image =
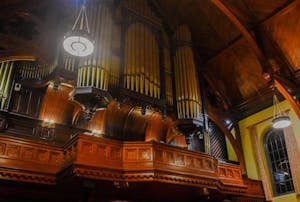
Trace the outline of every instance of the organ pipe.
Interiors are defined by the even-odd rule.
[[[5,109],[6,104],[9,94],[11,84],[12,80],[12,73],[14,65],[14,61],[4,61],[6,62],[1,62],[0,69],[0,108],[1,110]]]
[[[124,82],[124,87],[130,90],[156,98],[160,98],[160,83],[159,64],[158,45],[156,39],[150,30],[144,25],[140,23],[131,24],[126,33],[125,42],[125,47]]]
[[[202,109],[202,104],[200,94],[200,90],[197,75],[193,52],[191,46],[191,37],[189,29],[185,26],[181,26],[176,32],[174,36],[174,39],[177,43],[174,60],[175,76],[175,80],[176,96],[178,119],[198,119]],[[188,43],[179,43],[183,41]]]
[[[116,23],[113,27],[112,42],[112,49],[111,64],[109,80],[109,85],[113,87],[118,87],[119,83],[120,65],[120,58],[121,40],[121,26],[117,24]]]
[[[106,4],[102,3],[95,2],[91,2],[88,13],[90,13],[89,20],[92,26],[91,29],[91,33],[95,39],[95,50],[93,54],[89,57],[83,59],[79,62],[79,66],[77,78],[77,87],[92,87],[99,88],[106,91],[108,90],[109,74],[111,63],[111,57],[112,25],[113,25],[112,20],[111,11]]]

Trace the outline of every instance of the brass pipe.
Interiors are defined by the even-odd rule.
[[[111,10],[107,10],[109,11],[108,13],[109,21],[108,38],[108,48],[106,61],[107,61],[106,69],[105,86],[105,90],[108,90],[109,74],[109,72],[108,72],[111,68],[111,54],[112,50],[111,52],[112,46],[112,27],[113,29],[112,15],[110,11]]]
[[[136,60],[136,34],[137,24],[134,24],[133,28],[133,32],[131,40],[132,42],[132,52],[133,50],[132,55],[133,57],[131,59],[131,64],[130,85],[130,90],[134,91],[135,76]]]
[[[171,69],[170,56],[170,52],[167,47],[166,49],[165,47],[165,55],[164,53],[165,59],[167,61],[165,61],[168,73],[164,75],[169,78],[168,79],[168,88],[167,90],[168,94],[169,104],[173,104],[173,98],[172,79],[171,77],[172,73]]]
[[[137,24],[136,31],[135,29],[135,34],[136,38],[135,36],[136,41],[135,46],[135,53],[136,51],[135,58],[135,88],[134,88],[136,92],[139,92],[139,82],[140,66],[140,38],[141,28],[141,24]]]
[[[135,24],[133,30],[133,35],[132,39],[133,45],[133,49],[132,49],[133,51],[132,56],[133,54],[132,60],[131,77],[131,90],[134,91],[135,87],[135,77],[136,73],[135,69],[137,65],[136,63],[137,61],[137,50],[136,41],[137,43],[136,39],[137,35],[136,37],[136,30],[138,26],[138,24]]]
[[[8,97],[10,86],[11,81],[12,73],[14,62],[15,61],[12,61],[9,68],[9,72],[6,80],[7,80],[4,88],[3,97],[6,98]]]
[[[156,54],[157,54],[156,50],[157,46],[156,48],[156,42],[155,37],[153,37],[152,42],[152,50],[153,58],[152,62],[153,60],[153,66],[152,64],[153,68],[153,97],[156,98],[157,98],[158,94],[158,81],[157,76],[158,78],[158,74],[157,67],[158,69],[157,62]]]
[[[9,67],[8,67],[10,63],[11,62],[6,62],[5,64],[4,71],[2,75],[2,79],[0,87],[0,97],[2,97],[4,92],[4,88],[7,77],[7,72]]]
[[[155,97],[157,92],[156,85],[156,71],[155,62],[156,64],[155,59],[155,49],[154,40],[152,37],[151,44],[151,56],[152,54],[151,66],[152,68],[151,69],[153,77],[152,78],[153,90],[152,97]],[[153,37],[153,34],[152,35]]]
[[[144,48],[145,52],[145,63],[144,61],[145,67],[145,94],[148,95],[149,95],[149,89],[150,83],[149,79],[150,79],[149,75],[149,71],[150,67],[149,69],[150,64],[149,55],[149,45],[148,40],[149,42],[149,35],[148,30],[146,27],[144,30],[145,36],[144,34],[145,38],[144,43],[145,50]]]
[[[101,15],[101,4],[99,4],[96,6],[95,25],[96,29],[95,27],[96,32],[95,33],[96,39],[95,43],[100,44],[101,44],[100,38],[101,36],[101,31],[100,33],[102,20]],[[98,45],[95,50],[95,85],[96,88],[100,88],[100,79],[99,58],[100,52],[101,50],[99,45]]]
[[[134,91],[135,91],[136,87],[135,83],[137,74],[138,74],[137,70],[138,66],[138,41],[136,40],[138,36],[138,29],[140,24],[135,24],[134,34],[133,38],[134,42],[133,50],[134,50],[133,64],[131,80],[131,85],[132,83],[131,90]]]
[[[134,29],[133,26],[135,25],[131,25],[129,32],[129,36],[127,37],[129,37],[128,41],[129,45],[128,43],[129,48],[128,53],[128,61],[127,68],[128,66],[127,77],[127,88],[130,89],[131,89],[131,78],[132,70],[131,72],[132,67],[132,63],[133,51],[133,44],[132,40],[133,30]]]
[[[130,89],[131,83],[131,75],[132,59],[132,53],[133,55],[132,51],[133,47],[132,38],[132,32],[134,24],[133,26],[132,24],[128,31],[128,55],[127,72],[127,89]]]
[[[178,81],[179,89],[178,93],[179,93],[178,99],[180,103],[182,112],[181,117],[181,118],[185,118],[185,111],[184,94],[184,83],[183,81],[184,77],[182,69],[182,60],[180,48],[178,48],[176,54],[177,54],[177,58],[178,74]]]
[[[96,68],[94,64],[92,67],[92,75],[91,86],[96,87],[95,81],[96,73]]]
[[[109,53],[111,52],[110,47],[111,49],[110,41],[111,43],[111,21],[110,10],[106,7],[104,7],[105,11],[106,18],[105,16],[106,21],[107,25],[106,23],[105,34],[105,42],[104,59],[104,67],[103,71],[104,76],[103,85],[103,90],[107,90],[108,75],[107,72],[109,68],[109,64],[110,60]]]
[[[189,118],[191,118],[195,117],[195,112],[193,108],[193,104],[194,102],[192,96],[193,98],[193,85],[194,81],[193,78],[190,73],[193,73],[194,75],[193,68],[191,66],[189,59],[190,52],[189,54],[189,49],[188,47],[184,47],[183,50],[183,54],[185,59],[184,63],[185,67],[186,78],[189,82],[186,83],[186,87],[188,95],[187,96],[188,103],[189,109]]]
[[[97,66],[96,71],[96,87],[99,88],[100,88],[100,72],[101,70],[99,66]]]
[[[146,49],[145,44],[145,26],[142,26],[141,29],[141,38],[140,42],[141,50],[141,64],[140,69],[141,67],[140,80],[140,93],[143,94],[144,94],[145,90],[144,92],[145,74],[145,47]]]
[[[106,18],[106,13],[105,8],[102,4],[101,6],[101,20],[100,18],[101,24],[101,32],[99,38],[99,44],[101,44],[101,46],[99,46],[99,58],[98,60],[100,68],[100,89],[103,89],[104,85],[104,74],[103,69],[105,64],[104,61],[105,45],[105,34]]]
[[[181,112],[181,118],[184,118],[185,110],[183,101],[184,95],[182,94],[183,88],[183,81],[181,77],[182,77],[181,67],[180,62],[181,64],[180,60],[181,60],[179,51],[177,48],[176,55],[177,60],[176,63],[178,74],[177,74],[178,90],[178,99],[177,99],[180,104]]]
[[[106,35],[107,17],[107,12],[104,5],[102,5],[101,9],[102,17],[101,15],[102,19],[101,17],[102,22],[101,29],[103,29],[103,31],[101,33],[101,38],[100,43],[102,44],[101,49],[100,64],[100,89],[104,90],[104,80],[105,74],[104,76],[105,60],[105,52],[107,47]]]
[[[149,46],[149,61],[150,59],[149,65],[149,69],[150,85],[150,92],[149,94],[152,98],[153,96],[153,82],[154,78],[153,75],[154,77],[153,73],[154,75],[153,70],[153,50],[152,41],[153,37],[151,32],[149,32],[150,37],[148,38]]]
[[[125,39],[125,51],[124,55],[125,59],[124,64],[123,74],[124,84],[124,88],[127,88],[128,90],[127,82],[128,84],[128,71],[129,55],[129,41],[128,43],[129,37],[129,28],[126,32]]]
[[[157,49],[156,42],[155,38],[153,38],[152,43],[152,47],[153,47],[152,51],[153,55],[153,71],[154,75],[153,73],[154,79],[153,81],[154,85],[154,97],[157,98],[158,96],[158,81],[157,76],[158,78],[158,74],[157,67],[158,69],[157,62],[157,52],[156,47]]]
[[[1,94],[1,84],[4,79],[3,72],[4,74],[4,67],[6,62],[1,62],[0,73],[0,99],[2,95]]]
[[[184,118],[185,111],[184,100],[183,102],[184,97],[183,92],[183,80],[182,76],[183,76],[182,72],[181,63],[181,59],[179,49],[177,49],[176,54],[176,63],[178,74],[177,78],[178,92],[178,97],[177,99],[180,105],[181,111],[181,118]]]
[[[196,78],[196,68],[194,62],[193,53],[190,47],[189,49],[189,60],[187,60],[191,63],[189,64],[192,69],[192,73],[193,73],[191,76],[192,80],[191,87],[192,91],[192,95],[191,99],[193,100],[194,104],[194,109],[193,107],[194,113],[194,118],[197,118],[199,114],[198,99],[197,92],[198,94],[197,82],[198,82]]]
[[[105,76],[106,60],[107,42],[107,27],[108,19],[107,10],[105,6],[102,7],[103,17],[101,22],[101,26],[104,31],[102,34],[102,40],[103,48],[101,58],[101,83],[100,88],[103,90],[105,90]]]
[[[77,78],[77,87],[81,86],[80,85],[80,80],[81,74],[80,73],[80,69],[78,69]]]
[[[184,59],[182,47],[180,47],[179,50],[179,55],[181,59],[180,61],[181,63],[180,62],[180,66],[182,78],[181,84],[182,82],[182,87],[181,91],[183,99],[182,100],[184,112],[184,115],[183,113],[184,118],[188,118],[188,111],[187,96],[188,98],[187,94],[186,83],[185,79],[186,81],[185,68],[184,63],[185,57]]]
[[[82,86],[86,86],[86,66],[83,66],[82,68],[83,72],[83,75]]]
[[[127,88],[130,89],[131,83],[131,75],[132,71],[131,73],[132,63],[132,53],[133,55],[132,51],[133,47],[132,38],[133,26],[135,25],[131,25],[130,29],[128,31],[128,55],[127,72]]]
[[[178,64],[178,55],[176,51],[174,58],[174,64],[175,76],[175,80],[176,98],[177,109],[178,117],[181,118],[181,107],[179,103],[179,90],[180,92],[179,85],[179,70],[177,62]]]
[[[199,96],[199,89],[198,82],[196,76],[196,68],[194,60],[194,56],[192,51],[190,47],[189,50],[190,53],[189,56],[189,60],[191,64],[190,65],[192,69],[193,73],[194,71],[193,82],[193,96],[192,100],[193,99],[195,103],[195,117],[196,117],[200,114],[200,110],[201,110],[199,106],[200,97]]]

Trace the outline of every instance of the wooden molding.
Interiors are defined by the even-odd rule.
[[[290,94],[282,84],[276,79],[274,79],[274,84],[278,90],[283,96],[290,104],[293,109],[297,115],[298,119],[300,119],[300,109],[298,105],[291,95]]]
[[[291,173],[292,175],[295,192],[298,195],[300,195],[300,174],[299,176],[300,164],[299,157],[300,155],[298,147],[297,142],[294,131],[292,126],[289,127],[285,128],[284,129],[284,135],[288,156],[290,167]]]
[[[257,135],[256,128],[256,126],[250,126],[252,127],[248,128],[250,131],[251,140],[252,144],[252,147],[254,151],[255,157],[259,171],[261,177],[262,183],[264,189],[265,197],[267,201],[271,201],[272,199],[271,185],[270,184],[268,179],[267,174],[263,161],[262,157],[262,153]]]
[[[40,143],[35,140],[18,138],[12,136],[0,135],[0,179],[45,184],[56,184],[59,176],[70,178],[87,178],[95,180],[103,180],[127,182],[156,182],[190,186],[196,188],[208,187],[224,194],[243,195],[255,198],[264,198],[262,190],[256,193],[252,190],[258,190],[261,183],[258,181],[251,184],[243,180],[241,168],[239,165],[217,161],[216,159],[209,155],[188,150],[168,145],[151,142],[124,142],[87,135],[79,135],[74,138],[63,148]]]

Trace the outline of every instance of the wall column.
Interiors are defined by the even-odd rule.
[[[263,152],[262,154],[261,148],[259,144],[258,135],[257,136],[256,126],[253,126],[253,125],[249,127],[252,145],[254,151],[255,157],[261,178],[263,187],[265,194],[266,201],[271,201],[272,199],[271,185],[270,184],[267,175],[266,169],[265,169],[262,157]]]
[[[300,156],[296,138],[295,137],[294,131],[292,126],[289,127],[285,128],[284,129],[284,135],[289,161],[291,173],[292,175],[294,188],[297,195],[300,195],[300,174],[299,176],[300,164],[299,158]]]

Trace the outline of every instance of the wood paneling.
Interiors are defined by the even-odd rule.
[[[124,142],[124,143],[106,139],[93,137],[84,135],[79,135],[77,142],[77,154],[74,163],[74,172],[76,176],[83,177],[101,179],[135,181],[155,181],[189,185],[190,186],[202,186],[205,184],[210,187],[219,187],[220,191],[226,193],[235,192],[244,193],[246,188],[243,182],[240,166],[236,165],[223,163],[219,163],[211,156],[161,144],[141,142]],[[122,170],[126,172],[119,172]]]
[[[265,23],[266,26],[268,31],[271,35],[275,42],[279,47],[285,55],[289,62],[291,64],[295,71],[300,69],[300,65],[299,61],[300,54],[299,56],[300,41],[296,34],[300,32],[300,14],[299,16],[300,7],[298,6],[297,6],[282,15],[273,17]]]
[[[222,193],[254,197],[262,197],[262,192],[259,188],[259,182],[254,182],[247,185],[244,183],[239,165],[235,165],[227,163],[219,163],[212,157],[208,155],[190,151],[162,144],[142,142],[121,142],[113,140],[85,135],[80,135],[71,140],[66,144],[64,149],[49,145],[39,143],[33,140],[13,137],[12,136],[0,135],[0,160],[1,164],[0,173],[0,179],[49,184],[57,184],[58,175],[62,170],[66,169],[63,175],[65,180],[67,176],[71,177],[87,178],[95,180],[104,180],[122,182],[143,182],[170,183],[177,186],[184,185],[194,188],[208,187]],[[256,192],[256,196],[252,192]]]
[[[42,120],[46,119],[51,120],[52,120],[56,123],[65,123],[69,124],[72,123],[74,106],[70,100],[70,93],[73,89],[71,87],[64,85],[59,85],[58,90],[54,89],[53,85],[49,85],[47,89],[41,105],[40,113],[39,118]]]
[[[248,99],[252,96],[259,92],[259,90],[267,85],[267,83],[262,77],[262,69],[259,63],[254,54],[248,46],[246,41],[243,39],[237,42],[230,48],[223,52],[219,55],[213,60],[205,65],[210,69],[205,74],[211,78],[215,82],[219,89],[223,92],[229,97],[233,104],[238,104],[242,100]]]
[[[23,139],[14,137],[4,136],[0,135],[0,165],[1,163],[0,172],[0,179],[5,179],[9,180],[30,182],[37,183],[50,184],[54,184],[56,179],[55,175],[61,170],[64,156],[63,155],[63,150],[59,148],[52,146],[31,141],[27,141]]]

